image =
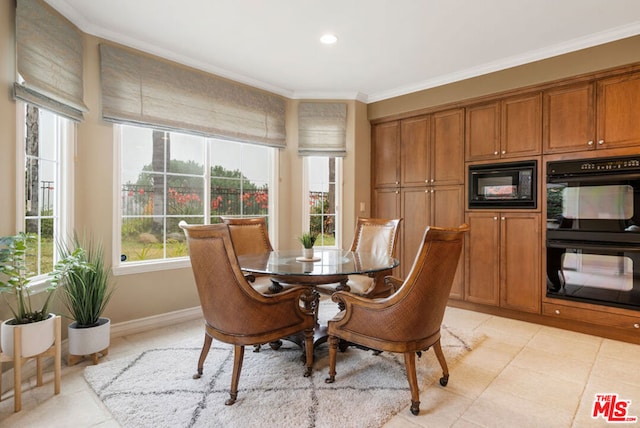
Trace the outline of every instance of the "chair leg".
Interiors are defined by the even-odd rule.
[[[313,343],[314,337],[314,329],[308,329],[304,331],[305,343],[305,360],[306,369],[303,377],[310,377],[312,373],[312,368],[314,353]]]
[[[442,387],[448,384],[449,373],[447,364],[441,347],[440,340],[438,340],[433,346],[434,351],[443,371],[443,377],[441,377],[439,381]]]
[[[203,372],[203,368],[204,362],[207,356],[211,346],[212,342],[212,337],[205,333],[205,337],[203,347],[199,359],[197,369],[197,374],[193,375],[193,379],[198,379],[202,376]]]
[[[405,352],[404,355],[406,371],[407,376],[411,392],[411,406],[410,410],[413,415],[418,415],[420,402],[419,399],[419,389],[416,371],[415,352]]]
[[[232,377],[230,394],[230,398],[226,400],[225,405],[231,405],[235,403],[237,396],[238,387],[240,375],[241,372],[244,354],[244,345],[234,345],[234,363]]]
[[[332,383],[335,381],[336,369],[335,371],[336,365],[336,356],[339,342],[339,338],[333,336],[329,336],[328,340],[329,356],[329,371],[328,376],[325,380],[325,383]]]

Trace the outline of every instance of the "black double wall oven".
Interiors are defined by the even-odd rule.
[[[546,185],[547,201],[547,238],[546,242],[547,280],[547,296],[556,298],[630,309],[640,310],[640,155],[624,157],[548,162],[547,167]]]

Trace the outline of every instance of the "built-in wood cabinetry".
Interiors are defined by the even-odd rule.
[[[590,158],[600,156],[588,151],[600,150],[603,156],[637,153],[640,149],[640,64],[589,74],[416,112],[374,122],[372,128],[372,215],[386,218],[403,217],[400,245],[401,273],[407,275],[426,225],[455,226],[467,221],[471,229],[465,238],[465,250],[451,294],[450,305],[640,343],[640,311],[556,299],[546,296],[544,225],[546,221],[545,202],[544,164],[548,160],[580,157],[580,151]],[[470,209],[466,207],[465,166],[473,163],[482,164],[534,159],[539,161],[537,209],[508,210]]]
[[[552,153],[615,148],[640,145],[640,122],[637,115],[640,110],[640,73],[629,74],[552,88],[544,91],[544,139],[544,153]]]
[[[464,222],[464,210],[463,185],[445,185],[424,188],[416,187],[402,188],[401,193],[401,211],[403,219],[403,229],[401,263],[403,276],[407,275],[413,263],[427,226],[458,227]],[[459,299],[463,298],[464,264],[464,257],[462,253],[450,297]]]
[[[372,169],[373,185],[375,189],[386,187],[397,187],[400,183],[400,148],[399,121],[386,122],[373,127],[372,132],[372,146],[374,155],[372,159]]]
[[[607,148],[612,148],[634,146],[640,145],[640,72],[632,74],[628,74],[599,80],[597,84],[597,146]]]
[[[536,313],[540,312],[541,290],[540,284],[541,258],[540,213],[488,212],[468,212],[467,219],[470,229],[467,243],[465,299],[469,302],[501,307],[520,311]]]
[[[454,109],[445,111],[377,124],[373,126],[372,134],[373,150],[373,216],[387,218],[403,217],[398,252],[401,261],[400,270],[403,276],[407,274],[412,265],[426,226],[459,226],[464,221],[464,109]],[[461,296],[464,278],[461,266],[451,296]]]
[[[529,94],[519,95],[467,108],[466,123],[466,153],[465,157],[467,161],[493,160],[518,157],[535,156],[541,154],[542,130],[542,97],[540,91]]]

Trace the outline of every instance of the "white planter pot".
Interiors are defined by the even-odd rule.
[[[302,252],[304,258],[309,260],[313,259],[314,253],[314,249],[312,248],[304,248],[303,247]]]
[[[9,320],[4,321],[1,326],[0,333],[0,347],[3,353],[12,356],[14,351],[13,346],[15,328],[21,328],[22,348],[21,356],[25,358],[37,355],[47,350],[53,345],[55,338],[55,314],[49,314],[49,318],[45,320],[33,323],[17,325],[8,324]]]
[[[90,355],[104,350],[108,348],[110,343],[110,319],[106,318],[100,318],[97,326],[82,328],[78,328],[77,322],[71,323],[68,327],[68,338],[69,354],[79,356]]]

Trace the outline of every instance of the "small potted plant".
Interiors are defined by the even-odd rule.
[[[299,242],[303,245],[303,258],[308,259],[313,259],[313,247],[316,241],[318,235],[315,233],[308,232],[310,233],[304,233],[298,237]]]
[[[30,247],[35,240],[35,235],[22,232],[14,236],[0,237],[0,290],[14,318],[3,321],[0,330],[1,341],[0,346],[3,353],[13,355],[13,333],[17,325],[22,328],[22,346],[21,353],[22,357],[28,357],[40,354],[49,348],[54,342],[54,316],[48,310],[54,292],[60,283],[68,274],[71,269],[89,269],[82,260],[83,249],[78,249],[68,254],[56,264],[50,274],[51,278],[46,290],[47,294],[42,304],[37,305],[32,301],[31,274],[28,264],[28,255]],[[6,297],[12,295],[13,303]]]
[[[60,252],[64,255],[73,254],[79,247],[84,249],[82,259],[92,269],[71,269],[65,280],[61,289],[62,300],[70,316],[74,320],[68,327],[69,364],[70,366],[81,360],[85,356],[91,355],[95,365],[99,354],[106,356],[110,342],[110,319],[101,317],[113,293],[111,269],[104,261],[104,254],[102,245],[89,239],[83,245],[75,234],[72,247],[60,244]]]

